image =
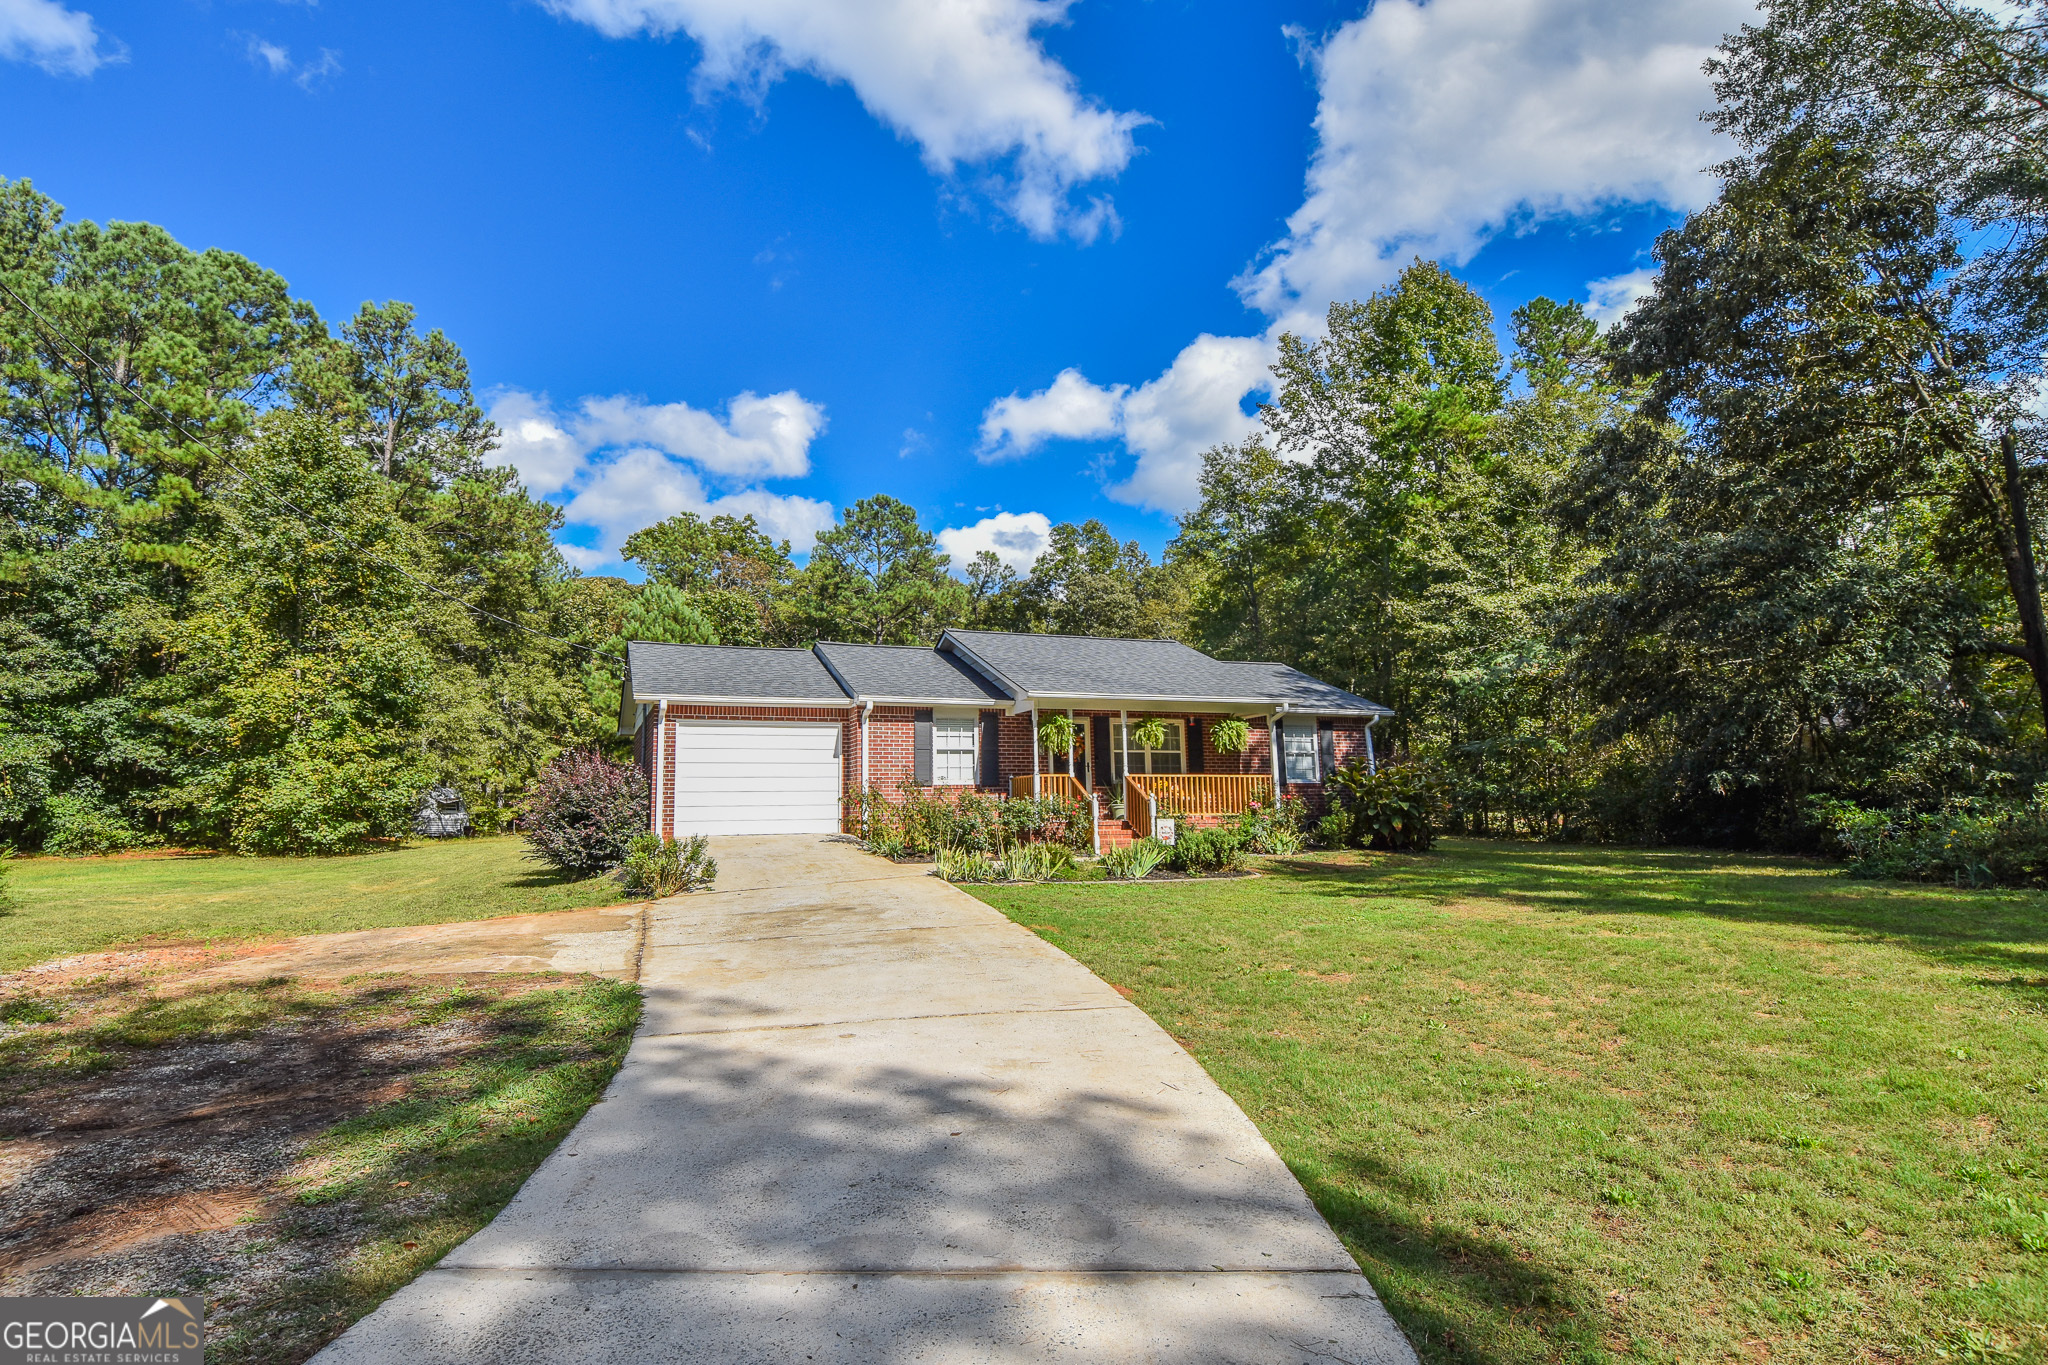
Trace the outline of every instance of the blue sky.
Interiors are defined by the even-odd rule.
[[[1741,0],[1398,0],[1237,4],[1166,0],[498,0],[459,4],[254,0],[0,0],[0,175],[31,178],[78,217],[157,221],[190,246],[234,249],[277,271],[335,323],[366,299],[405,298],[464,347],[528,485],[569,510],[565,548],[589,572],[620,572],[615,546],[632,530],[679,509],[751,511],[802,546],[835,509],[874,491],[902,497],[961,555],[993,545],[1022,567],[1046,522],[1098,517],[1157,553],[1190,498],[1202,448],[1246,432],[1278,331],[1312,329],[1328,302],[1380,288],[1414,254],[1447,259],[1505,315],[1537,293],[1625,304],[1656,232],[1712,193],[1702,168],[1724,154],[1696,118],[1710,97],[1698,64],[1749,11]]]

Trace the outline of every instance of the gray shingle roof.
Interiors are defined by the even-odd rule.
[[[1321,712],[1391,713],[1388,708],[1349,693],[1282,664],[1220,661],[1176,641],[1115,639],[949,629],[940,646],[957,645],[1022,693],[1045,697],[1117,698],[1288,706]]]
[[[691,697],[799,701],[839,705],[848,700],[842,688],[812,650],[634,642],[628,643],[628,698]]]
[[[921,646],[884,646],[820,641],[815,649],[852,695],[866,698],[985,704],[1009,700],[1006,693],[954,656]]]
[[[843,705],[857,696],[919,702],[984,705],[1011,700],[1003,686],[1015,687],[1018,701],[1027,696],[1277,707],[1323,714],[1392,714],[1388,709],[1280,663],[1219,661],[1178,642],[948,630],[938,650],[821,642],[815,650],[630,642],[622,724],[628,725],[636,699],[691,698]]]

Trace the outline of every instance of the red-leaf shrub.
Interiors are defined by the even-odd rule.
[[[635,767],[610,761],[593,749],[577,749],[563,752],[536,778],[522,805],[521,833],[531,849],[528,856],[576,876],[589,876],[621,865],[634,838],[649,831],[649,783]]]

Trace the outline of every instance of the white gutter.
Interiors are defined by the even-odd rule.
[[[1277,705],[1284,711],[1294,711],[1294,703],[1276,702],[1270,697],[1219,697],[1184,695],[1153,696],[1089,693],[1044,692],[1032,694],[1042,699],[1073,702],[1106,701],[1157,704],[1162,707],[1201,705],[1206,706],[1239,706],[1261,708]],[[1338,716],[1373,715],[1393,715],[1392,709],[1381,707],[1351,708],[1327,708],[1305,707],[1294,713]]]
[[[1379,716],[1375,714],[1367,723],[1365,731],[1366,752],[1369,773],[1376,773],[1377,769],[1372,730]]]

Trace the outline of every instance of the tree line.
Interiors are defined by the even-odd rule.
[[[1331,307],[1321,337],[1284,337],[1257,435],[1206,454],[1199,496],[1157,561],[1096,521],[1061,525],[1025,574],[987,553],[955,566],[909,504],[883,494],[853,504],[801,562],[748,517],[678,515],[625,542],[646,583],[574,573],[552,543],[562,516],[489,459],[495,441],[458,346],[394,301],[330,327],[276,275],[228,251],[193,252],[148,224],[73,222],[25,181],[0,194],[0,841],[69,852],[165,841],[264,851],[333,851],[403,834],[422,787],[455,785],[485,828],[504,819],[534,774],[566,746],[613,744],[625,639],[800,645],[819,638],[927,644],[946,626],[1177,638],[1225,657],[1280,659],[1397,708],[1385,732],[1397,751],[1439,772],[1457,826],[1519,836],[1797,846],[1814,842],[1817,799],[1906,812],[2028,802],[2042,774],[2048,658],[2032,513],[2044,468],[2039,377],[2048,342],[2048,53],[2035,11],[2000,16],[1950,0],[1774,0],[1716,56],[1714,123],[1734,141],[1716,200],[1658,239],[1651,294],[1604,333],[1578,304],[1535,298],[1505,322],[1442,265],[1417,260],[1386,290]]]

